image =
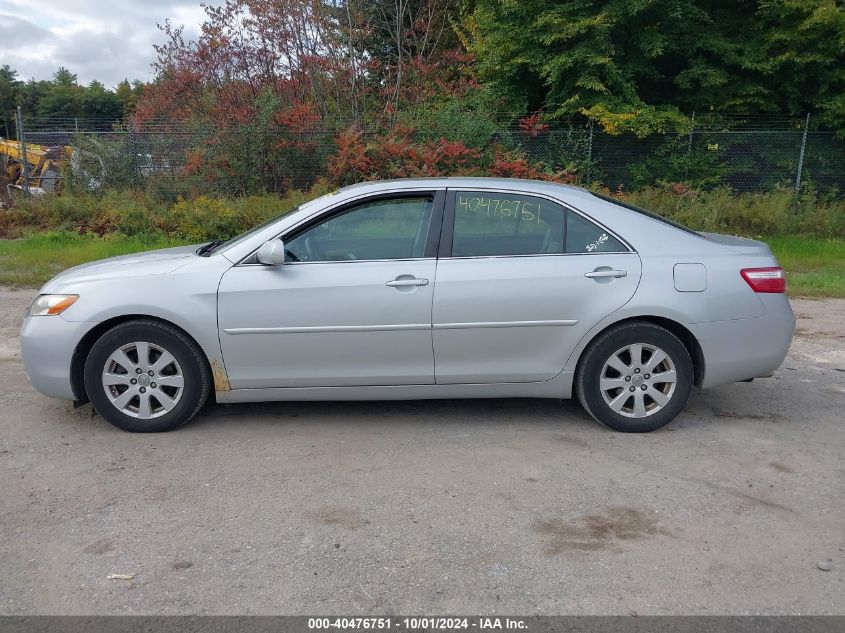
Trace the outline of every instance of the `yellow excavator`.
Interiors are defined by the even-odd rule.
[[[8,187],[19,189],[23,189],[25,185],[24,170],[24,163],[28,167],[28,187],[31,193],[37,194],[58,191],[61,186],[61,165],[73,156],[74,149],[69,146],[59,146],[49,147],[36,144],[26,143],[25,148],[26,157],[20,141],[7,140],[0,137],[0,175],[9,181]]]

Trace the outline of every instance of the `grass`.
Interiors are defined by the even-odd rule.
[[[141,251],[180,245],[186,242],[163,237],[127,237],[113,234],[103,238],[92,235],[82,235],[70,232],[50,232],[41,234],[33,234],[21,239],[9,240],[0,240],[0,284],[16,286],[39,286],[53,276],[64,269],[94,260]]]
[[[789,294],[793,296],[822,297],[845,297],[845,241],[829,240],[799,236],[783,236],[777,237],[763,238],[771,247],[782,267],[787,271]]]
[[[70,232],[53,232],[41,234],[33,234],[21,239],[0,241],[0,284],[19,286],[38,286],[63,269],[93,260],[141,251],[180,245],[188,242],[169,238],[110,235],[104,238]],[[763,238],[772,248],[788,275],[790,296],[845,297],[845,242],[797,236]]]

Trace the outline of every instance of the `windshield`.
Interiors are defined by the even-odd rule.
[[[681,230],[694,235],[701,236],[700,233],[681,224],[656,213],[636,206],[616,198],[598,193],[594,192],[589,192],[594,196],[640,214],[645,215],[651,218],[674,227]]]
[[[243,233],[216,244],[213,248],[208,249],[204,254],[209,255],[239,243],[245,240],[281,219],[283,217],[300,210],[305,209],[317,203],[327,197],[334,194],[327,194],[293,208],[271,218],[260,224],[255,226]]]
[[[256,226],[237,236],[228,239],[217,244],[213,247],[204,252],[204,254],[209,255],[221,250],[222,248],[231,246],[241,241],[262,230],[280,219],[280,218],[293,212],[299,210],[300,207],[295,207]]]

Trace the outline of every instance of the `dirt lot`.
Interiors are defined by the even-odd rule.
[[[327,613],[412,614],[425,613],[614,614],[722,613],[845,614],[845,301],[794,301],[800,329],[787,361],[774,378],[693,394],[687,411],[666,429],[647,435],[622,435],[597,426],[574,403],[530,400],[381,403],[284,403],[210,408],[184,429],[167,435],[130,435],[112,428],[90,411],[39,396],[28,385],[19,356],[17,327],[32,292],[0,290],[0,614]],[[133,580],[108,580],[108,574],[131,574]]]

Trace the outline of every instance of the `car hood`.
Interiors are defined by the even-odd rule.
[[[128,278],[169,273],[196,259],[196,251],[199,245],[190,245],[143,252],[104,259],[84,264],[67,269],[53,278],[44,286],[43,291],[51,291],[60,286],[65,286],[70,283],[75,283],[123,277]]]

